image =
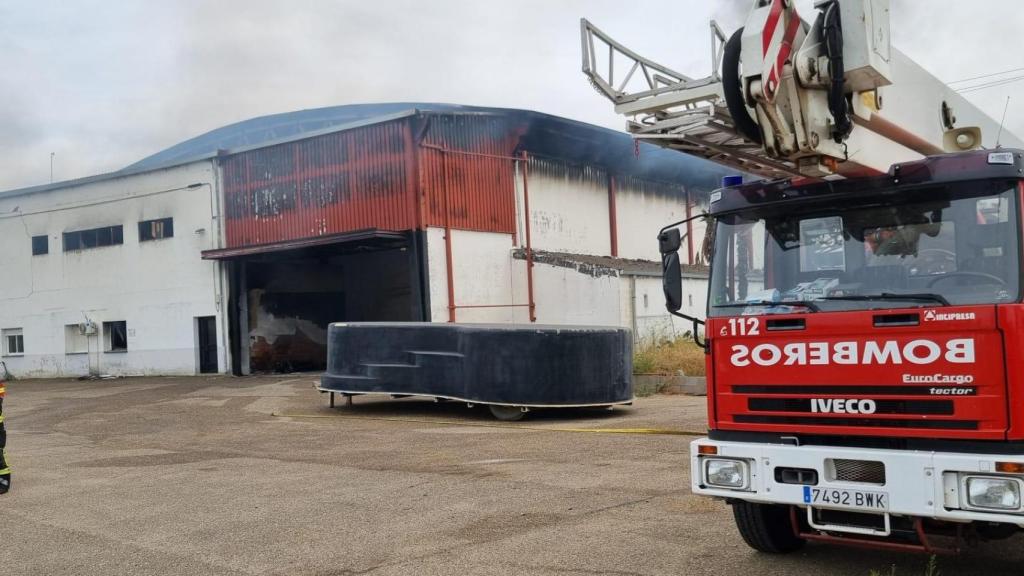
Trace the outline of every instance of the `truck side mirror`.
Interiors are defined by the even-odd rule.
[[[679,228],[673,228],[663,231],[658,235],[659,247],[660,252],[663,256],[668,254],[677,252],[681,246],[681,234]]]
[[[682,303],[682,291],[681,270],[678,252],[673,252],[663,255],[662,261],[663,269],[663,290],[666,302],[666,308],[671,312],[675,312],[681,309]]]
[[[663,289],[666,302],[666,309],[673,315],[690,321],[693,325],[692,337],[697,345],[707,350],[707,341],[701,341],[699,334],[700,326],[704,324],[703,320],[679,312],[682,306],[682,286],[681,265],[679,253],[682,239],[685,237],[676,226],[683,224],[698,217],[703,218],[704,214],[671,224],[660,231],[658,236],[659,250],[662,255]]]
[[[660,251],[662,255],[663,281],[663,290],[666,301],[666,308],[671,312],[679,311],[682,304],[682,292],[681,269],[678,251],[681,245],[681,234],[678,228],[670,228],[659,233],[658,238]]]

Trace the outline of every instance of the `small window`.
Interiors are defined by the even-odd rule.
[[[2,330],[3,349],[2,351],[4,356],[19,356],[24,354],[24,342],[22,329],[6,329]]]
[[[164,219],[151,220],[139,222],[139,241],[148,241],[174,237],[173,218],[162,218]]]
[[[68,252],[107,246],[123,244],[123,226],[118,225],[107,227],[63,233],[63,239],[64,251]]]
[[[65,326],[65,354],[85,354],[89,352],[89,332],[95,333],[93,324],[91,329],[87,324],[71,324]]]
[[[48,254],[48,236],[44,235],[32,237],[32,255],[44,255]]]
[[[104,322],[103,327],[105,346],[105,352],[122,352],[127,351],[128,346],[127,339],[127,326],[125,321],[116,321],[114,322]]]

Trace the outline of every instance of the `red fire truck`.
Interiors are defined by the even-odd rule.
[[[809,539],[932,552],[959,548],[965,542],[1009,536],[1024,526],[1024,310],[1021,306],[1021,220],[1024,198],[1024,153],[998,144],[1021,145],[998,125],[889,45],[887,0],[829,0],[816,3],[819,13],[812,23],[803,22],[786,0],[757,0],[745,26],[727,40],[713,23],[715,66],[711,76],[694,80],[631,52],[583,21],[584,72],[631,120],[627,127],[635,136],[762,176],[765,180],[723,188],[709,196],[705,250],[711,262],[707,317],[700,343],[707,351],[709,435],[691,443],[692,492],[729,501],[742,538],[755,549],[772,553],[792,552]],[[668,310],[693,322],[695,335],[704,320],[681,314],[679,245],[683,235],[675,222],[660,233]],[[610,57],[608,70],[598,73],[605,46]],[[624,81],[614,81],[614,69],[630,71]],[[630,90],[625,85],[638,78],[646,85]]]

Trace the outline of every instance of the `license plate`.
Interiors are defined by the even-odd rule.
[[[873,511],[888,511],[888,494],[880,492],[856,490],[837,488],[821,488],[805,486],[803,495],[804,503],[812,506],[823,507],[855,509]]]

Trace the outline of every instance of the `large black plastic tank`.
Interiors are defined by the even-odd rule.
[[[396,323],[336,323],[329,326],[328,367],[321,380],[320,391],[347,394],[418,395],[499,407],[491,410],[498,416],[510,416],[530,408],[604,406],[632,402],[632,361],[631,338],[629,330],[613,327],[468,324]],[[515,407],[512,411],[500,407]]]

